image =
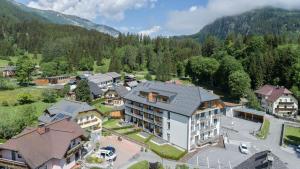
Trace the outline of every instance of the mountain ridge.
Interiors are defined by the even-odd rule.
[[[0,15],[9,15],[11,12],[15,20],[35,20],[36,20],[49,23],[65,25],[70,25],[77,26],[85,28],[89,30],[93,29],[103,33],[105,33],[115,37],[119,35],[119,31],[109,26],[100,24],[93,23],[93,22],[87,19],[81,18],[77,16],[69,15],[54,11],[50,10],[42,10],[34,8],[29,7],[21,3],[19,3],[13,0],[0,0],[0,6],[3,6],[3,10],[0,10]],[[18,10],[16,11],[11,11],[13,10]],[[25,15],[25,19],[24,18]]]
[[[211,23],[205,26],[197,33],[190,35],[185,35],[180,38],[190,38],[195,39],[201,42],[203,42],[206,37],[210,35],[216,37],[220,39],[225,39],[228,34],[232,33],[246,35],[260,35],[273,34],[277,35],[289,32],[300,33],[300,10],[289,10],[271,7],[263,7],[265,8],[260,8],[245,12],[244,13],[232,16],[228,16],[217,19]]]

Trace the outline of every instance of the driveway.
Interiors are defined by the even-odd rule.
[[[226,136],[228,136],[228,139],[225,139],[226,149],[215,147],[207,147],[201,150],[188,161],[188,163],[204,168],[231,169],[248,158],[255,153],[266,150],[270,150],[277,156],[286,164],[289,169],[299,169],[300,163],[300,158],[295,152],[287,151],[279,145],[280,142],[281,128],[284,121],[267,115],[267,117],[270,121],[270,129],[269,134],[266,140],[262,140],[258,139],[253,135],[253,131],[257,131],[260,129],[261,123],[252,122],[243,119],[226,117],[222,117],[221,122],[221,133]],[[240,143],[244,143],[248,145],[250,151],[250,155],[245,155],[240,153],[238,147]]]
[[[117,160],[113,163],[113,167],[116,169],[125,164],[131,159],[135,156],[139,154],[142,147],[134,143],[124,139],[122,141],[118,141],[117,136],[113,135],[111,136],[102,137],[100,143],[100,147],[111,146],[115,147],[116,148],[117,156]]]

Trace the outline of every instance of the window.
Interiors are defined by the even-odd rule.
[[[204,127],[204,122],[201,122],[201,129],[205,128]]]
[[[166,123],[168,124],[168,130],[170,130],[170,122]]]
[[[211,115],[211,111],[210,110],[208,114],[209,114],[210,117]]]
[[[214,112],[214,114],[217,114],[218,113],[218,109],[215,109]]]
[[[170,114],[172,113],[168,112],[168,120],[170,120]]]
[[[91,115],[91,118],[94,119],[94,115]]]
[[[67,158],[66,161],[67,164],[70,164],[71,161],[70,158]]]
[[[168,132],[167,137],[168,142],[170,142],[170,134]]]
[[[20,159],[23,157],[18,153],[17,152],[17,157]]]
[[[205,117],[205,113],[201,113],[201,116],[202,118]]]
[[[199,120],[200,119],[200,115],[198,114],[196,114],[196,119]]]
[[[216,125],[218,121],[217,119],[214,119],[214,125]]]

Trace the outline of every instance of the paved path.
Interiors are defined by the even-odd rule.
[[[256,152],[262,151],[265,150],[270,150],[276,155],[285,163],[286,163],[289,169],[299,169],[300,163],[300,156],[295,151],[291,151],[291,149],[281,147],[280,145],[280,141],[282,126],[284,120],[279,119],[275,118],[272,116],[267,115],[267,118],[270,119],[270,128],[268,137],[264,140],[257,139],[257,138],[249,134],[249,132],[243,131],[244,130],[238,132],[240,133],[231,132],[229,135],[229,144],[235,145],[239,142],[243,142],[250,143],[253,151],[252,154]]]

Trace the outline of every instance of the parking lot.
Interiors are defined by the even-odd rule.
[[[115,168],[119,168],[122,164],[123,165],[133,157],[138,154],[140,153],[141,147],[138,145],[132,142],[128,141],[124,139],[121,141],[119,141],[117,136],[111,135],[113,136],[109,136],[103,137],[101,139],[100,145],[101,147],[112,146],[116,149],[117,157],[116,161],[113,163],[113,167]]]

